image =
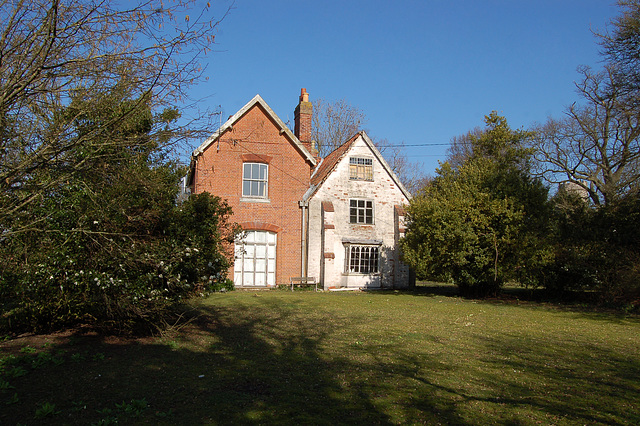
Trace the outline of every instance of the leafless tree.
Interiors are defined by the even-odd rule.
[[[616,66],[606,66],[602,72],[595,72],[586,66],[581,69],[583,78],[576,86],[584,104],[575,103],[566,109],[565,117],[558,119],[549,118],[545,124],[536,127],[534,143],[538,171],[549,183],[571,182],[586,191],[594,205],[603,205],[615,200],[640,182],[640,112],[634,103],[627,102],[625,87],[616,80]]]
[[[379,151],[383,156],[392,170],[405,187],[412,195],[416,195],[426,184],[430,177],[424,173],[424,164],[417,162],[411,161],[404,152],[404,144],[395,144],[390,142],[386,139],[374,139],[373,141]]]
[[[324,157],[341,145],[363,128],[367,121],[365,113],[357,107],[350,104],[344,99],[337,101],[326,101],[322,97],[313,102],[312,137],[316,142],[320,157]],[[390,166],[392,170],[409,191],[413,194],[423,187],[426,180],[422,164],[410,161],[403,152],[404,148],[403,144],[395,144],[386,139],[380,139],[372,138],[373,142]]]
[[[640,104],[640,0],[618,0],[622,13],[611,21],[610,31],[595,32],[603,49],[602,54],[615,74],[616,88],[619,97],[625,97],[627,103]]]
[[[447,150],[447,160],[454,168],[458,168],[460,166],[473,155],[473,141],[481,136],[484,131],[481,127],[475,127],[475,128],[460,136],[455,136],[451,139],[450,146]]]
[[[184,105],[188,98],[188,88],[202,76],[204,57],[211,52],[217,26],[228,10],[221,12],[219,19],[212,18],[209,4],[199,6],[195,0],[145,0],[117,3],[107,0],[0,0],[1,31],[0,36],[0,233],[13,232],[10,218],[67,179],[61,169],[70,175],[87,166],[86,158],[65,156],[71,149],[98,141],[109,143],[102,131],[142,108],[150,108],[159,115],[163,108]],[[115,90],[139,102],[113,116],[110,122],[84,134],[77,133],[78,121],[90,111],[73,111],[68,108],[76,98],[85,100],[76,104],[96,109],[101,104],[100,99],[112,95]],[[169,144],[177,134],[165,126],[155,129],[154,143]],[[53,165],[59,169],[54,178],[32,184],[34,173],[41,173]]]
[[[324,157],[346,141],[356,133],[361,130],[366,122],[366,116],[362,110],[357,107],[350,104],[344,99],[336,101],[328,101],[322,98],[313,101],[312,135],[312,139],[316,141],[318,151],[320,156]]]

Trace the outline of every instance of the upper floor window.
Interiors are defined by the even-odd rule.
[[[244,163],[243,168],[242,197],[266,198],[268,196],[267,192],[268,188],[268,165],[260,163]]]
[[[373,224],[373,201],[369,200],[352,199],[350,202],[350,223],[365,224]]]
[[[350,157],[350,164],[349,168],[350,174],[350,180],[362,180],[373,181],[373,173],[372,158]]]

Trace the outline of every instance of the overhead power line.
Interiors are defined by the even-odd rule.
[[[430,146],[448,146],[452,144],[448,143],[423,143],[421,144],[383,144],[380,146],[385,147],[411,147]]]

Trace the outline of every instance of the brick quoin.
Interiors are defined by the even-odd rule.
[[[259,103],[255,103],[244,115],[239,118],[200,154],[195,166],[192,193],[209,192],[226,200],[233,209],[233,221],[239,223],[247,230],[268,230],[277,232],[276,271],[276,284],[288,284],[290,277],[301,276],[301,259],[302,225],[301,209],[298,203],[309,187],[309,181],[312,165],[287,134]],[[268,202],[241,201],[243,165],[244,161],[268,163]],[[228,273],[233,277],[233,267]]]

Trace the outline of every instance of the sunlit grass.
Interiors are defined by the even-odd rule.
[[[433,423],[456,424],[640,424],[640,323],[638,319],[605,313],[573,311],[550,306],[480,301],[422,293],[377,292],[329,293],[272,291],[255,293],[239,291],[214,295],[198,303],[191,323],[162,337],[134,342],[100,340],[76,347],[63,339],[38,352],[66,350],[67,363],[49,365],[43,370],[29,370],[25,376],[9,377],[7,367],[0,377],[13,387],[0,391],[0,399],[9,401],[16,393],[19,399],[0,412],[0,423],[32,423],[34,410],[46,403],[55,404],[56,413],[47,417],[47,423],[86,424],[116,417],[121,423],[200,424],[274,423],[279,424],[410,424]],[[38,356],[29,349],[21,354],[15,342],[2,343],[3,355],[15,354],[10,368],[26,365],[25,358]],[[148,404],[134,419],[115,404],[143,400]],[[67,395],[55,391],[66,380]],[[74,410],[80,400],[85,410]]]

